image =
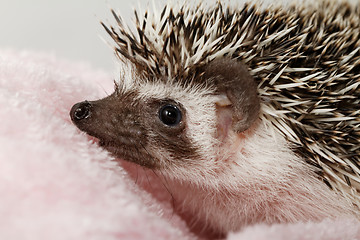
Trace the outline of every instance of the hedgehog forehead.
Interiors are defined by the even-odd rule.
[[[186,93],[192,95],[197,95],[201,96],[210,95],[215,92],[215,86],[212,86],[205,81],[199,80],[198,76],[195,80],[195,73],[191,76],[173,77],[165,75],[154,75],[148,72],[145,74],[141,71],[137,65],[128,60],[121,58],[122,61],[119,61],[117,72],[119,73],[115,80],[116,89],[123,93],[134,92],[139,92],[141,97],[146,98],[151,97],[157,99],[171,98],[173,96],[178,99],[182,99],[182,94]]]
[[[143,81],[141,82],[137,82],[134,90],[138,93],[138,98],[142,100],[152,99],[161,100],[172,100],[181,104],[191,106],[195,105],[201,106],[205,104],[212,104],[216,102],[215,91],[214,89],[200,85],[195,85],[195,84],[184,86],[186,85],[181,84],[171,81],[166,82],[162,81]]]

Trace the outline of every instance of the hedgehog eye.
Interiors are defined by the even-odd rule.
[[[162,122],[166,125],[170,126],[174,126],[179,124],[182,118],[182,116],[181,112],[178,107],[168,104],[169,105],[165,105],[159,109],[159,117]]]

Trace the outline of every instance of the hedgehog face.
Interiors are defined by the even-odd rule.
[[[199,159],[201,146],[194,141],[195,135],[205,135],[213,139],[214,132],[207,130],[204,125],[214,122],[214,116],[215,107],[211,108],[213,98],[204,96],[209,92],[191,92],[178,86],[168,86],[160,84],[142,83],[130,91],[118,88],[113,94],[103,99],[95,101],[85,101],[74,105],[70,114],[73,121],[80,129],[99,139],[99,144],[116,156],[150,168],[169,168],[169,165],[191,165],[190,159]],[[194,102],[193,98],[197,98],[202,94],[201,102]],[[205,145],[215,145],[207,140]]]
[[[149,168],[156,169],[169,170],[179,176],[185,174],[190,167],[195,174],[203,175],[216,165],[218,154],[225,152],[219,149],[229,141],[229,132],[241,132],[248,128],[257,117],[259,105],[255,84],[250,76],[239,63],[228,60],[226,61],[216,61],[203,68],[202,78],[188,82],[188,84],[168,78],[155,79],[151,81],[129,74],[118,83],[114,93],[103,99],[91,102],[87,101],[75,104],[70,113],[73,122],[82,130],[99,139],[99,144],[116,156]],[[240,84],[240,88],[230,84],[234,82]],[[236,88],[236,92],[231,90]]]

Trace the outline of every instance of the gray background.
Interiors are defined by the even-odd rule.
[[[114,67],[114,58],[112,50],[100,37],[110,40],[100,24],[100,20],[110,23],[115,23],[110,13],[110,8],[113,8],[120,12],[125,21],[129,23],[133,18],[133,9],[139,5],[143,9],[147,8],[147,4],[149,0],[139,0],[134,1],[124,0],[61,0],[57,1],[51,0],[0,0],[0,49],[4,48],[33,50],[44,52],[51,52],[60,57],[73,60],[89,62],[96,68],[100,68],[111,71]],[[166,0],[150,0],[155,2],[160,6],[166,2]],[[243,2],[243,0],[227,0],[232,3],[237,2]],[[294,0],[281,0],[281,2],[288,2]],[[273,0],[263,0],[263,2],[270,2]]]
[[[130,22],[133,15],[133,9],[140,4],[143,9],[147,6],[147,0],[136,1],[116,0],[61,0],[57,1],[51,0],[0,0],[0,49],[6,49],[31,50],[36,51],[53,53],[59,57],[72,60],[88,62],[96,68],[100,68],[111,71],[114,67],[114,59],[112,50],[101,38],[109,40],[104,30],[100,24],[100,21],[115,23],[110,12],[110,8],[113,8],[120,12],[126,22]],[[165,3],[165,0],[155,0],[158,4]]]

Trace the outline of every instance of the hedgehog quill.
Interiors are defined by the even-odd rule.
[[[102,26],[116,43],[115,51],[123,68],[113,94],[101,100],[80,102],[74,105],[70,113],[72,120],[78,128],[99,139],[99,144],[116,156],[162,173],[168,181],[175,199],[183,204],[181,209],[205,228],[216,233],[224,234],[250,224],[295,222],[338,217],[359,216],[360,162],[360,7],[344,2],[322,1],[298,6],[260,8],[255,4],[248,4],[236,9],[219,2],[211,6],[165,6],[161,13],[146,12],[142,15],[135,11],[137,33],[132,33],[116,13],[112,12],[117,23],[115,27]]]

